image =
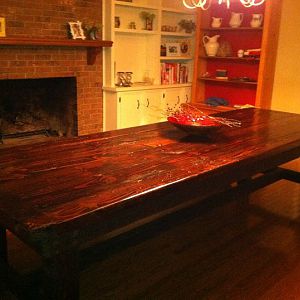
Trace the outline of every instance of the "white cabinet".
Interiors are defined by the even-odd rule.
[[[115,89],[106,89],[105,93],[104,104],[105,113],[104,118],[104,129],[105,131],[131,127],[166,121],[168,112],[179,109],[181,103],[187,103],[191,102],[190,96],[191,94],[191,87],[187,86],[183,87],[176,87],[170,88],[160,87],[149,89],[144,89],[127,91],[126,88],[121,88],[115,92]]]
[[[122,93],[118,93],[118,112],[119,118],[118,123],[118,128],[123,128],[132,127],[140,125],[142,106],[143,96],[141,93],[137,92],[124,92]]]
[[[145,90],[144,92],[144,96],[142,102],[140,121],[141,125],[143,125],[164,121],[164,113],[161,107],[161,99],[162,95],[160,89],[155,89],[157,90]]]
[[[149,124],[164,121],[165,119],[161,105],[162,93],[162,89],[155,89],[153,90],[125,91],[120,91],[116,92],[112,91],[106,91],[105,104],[104,129],[107,130],[112,130],[137,126]]]
[[[159,122],[166,119],[165,112],[167,105],[172,105],[178,102],[185,102],[190,95],[194,59],[193,55],[194,49],[194,33],[187,33],[180,29],[178,23],[183,19],[195,19],[195,12],[184,8],[181,0],[134,0],[130,1],[104,0],[103,5],[103,39],[113,40],[113,47],[103,49],[103,68],[104,130],[116,129]],[[162,84],[161,67],[163,63],[169,66],[186,66],[189,71],[188,82],[183,84],[179,80]],[[179,53],[178,56],[161,56],[161,45],[176,43],[180,47],[184,41],[188,46],[188,52]],[[127,88],[116,86],[118,72],[132,72],[132,86]],[[152,30],[145,30],[145,22],[141,17],[141,12],[147,12],[154,15]],[[174,32],[169,30],[177,28]]]
[[[186,103],[191,103],[191,87],[187,87],[183,89],[181,89],[181,100],[183,104],[183,102]]]

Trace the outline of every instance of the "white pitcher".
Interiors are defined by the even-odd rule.
[[[223,19],[219,17],[212,17],[212,20],[211,27],[215,28],[219,28],[221,26],[222,22]]]
[[[260,27],[262,24],[263,19],[263,15],[261,14],[252,14],[252,19],[250,23],[250,26],[254,28]]]
[[[244,15],[243,13],[239,13],[231,12],[231,17],[229,23],[230,26],[234,28],[239,27],[241,24],[243,20]]]
[[[207,56],[216,56],[217,53],[219,48],[218,37],[219,39],[220,35],[216,35],[212,37],[205,35],[203,38],[203,45],[204,45]]]

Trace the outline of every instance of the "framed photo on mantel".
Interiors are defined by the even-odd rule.
[[[73,40],[74,39],[86,39],[82,26],[82,23],[79,21],[75,22],[68,22],[69,24],[71,35]]]
[[[0,37],[6,37],[5,24],[5,19],[4,17],[0,17]]]

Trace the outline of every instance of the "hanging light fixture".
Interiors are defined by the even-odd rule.
[[[207,10],[210,6],[212,2],[212,0],[182,0],[185,7],[191,9],[200,8],[204,10]],[[266,1],[264,0],[239,0],[242,5],[246,7],[258,6],[264,3]],[[218,4],[220,4],[225,3],[228,9],[230,8],[230,0],[217,0]]]

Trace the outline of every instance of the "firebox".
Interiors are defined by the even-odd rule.
[[[0,137],[2,141],[7,137],[15,137],[32,135],[43,132],[47,135],[68,136],[77,136],[77,98],[76,77],[61,77],[59,78],[25,79],[14,79],[0,80]]]

